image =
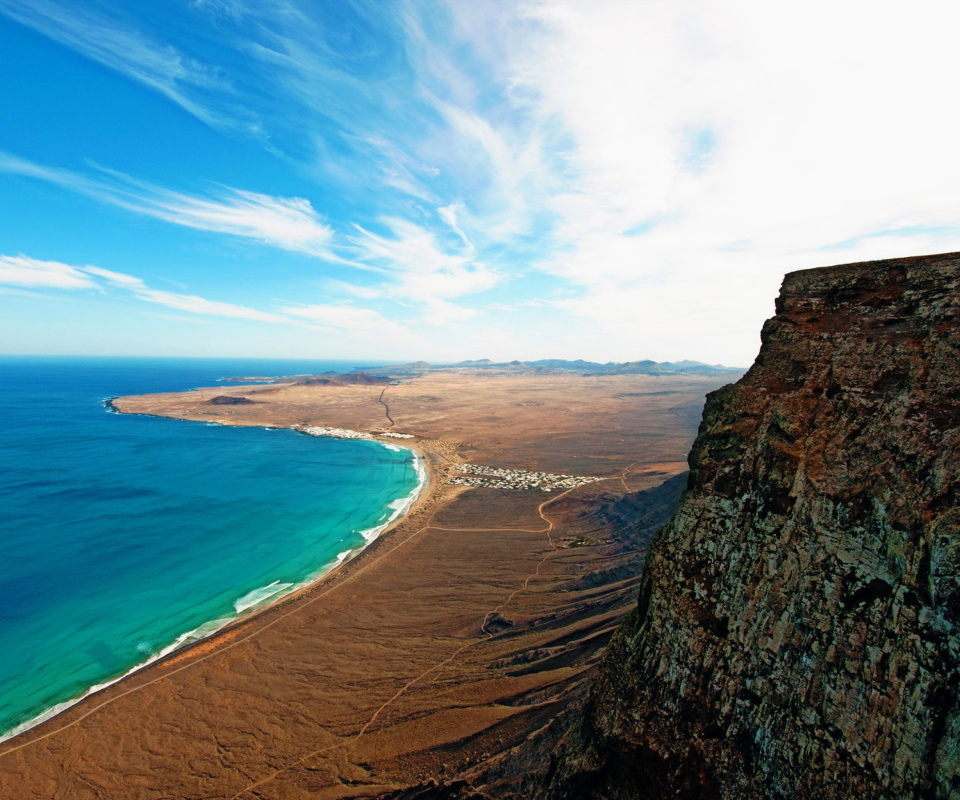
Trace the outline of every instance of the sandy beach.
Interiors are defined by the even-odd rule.
[[[416,437],[382,441],[421,452],[431,479],[407,514],[356,556],[314,584],[208,638],[150,665],[0,747],[0,794],[8,798],[366,797],[420,780],[468,773],[495,781],[497,753],[549,734],[556,716],[583,688],[610,633],[632,604],[643,550],[681,488],[686,453],[695,434],[703,395],[725,381],[688,376],[555,376],[493,377],[430,374],[395,386],[222,386],[181,394],[118,398],[116,410],[232,425],[326,426],[376,435],[386,430]],[[598,478],[593,482],[556,492],[452,485],[463,462],[492,468]],[[251,403],[210,404],[222,396],[246,397]]]

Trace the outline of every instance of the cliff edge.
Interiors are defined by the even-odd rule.
[[[638,606],[611,642],[584,716],[559,750],[548,793],[551,798],[960,798],[960,502],[960,253],[798,271],[787,276],[755,364],[739,382],[710,394],[690,461],[690,486],[674,518],[657,536],[648,555]]]

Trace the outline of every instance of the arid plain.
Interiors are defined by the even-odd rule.
[[[531,752],[530,780],[535,778],[537,754],[556,736],[559,716],[580,696],[613,629],[633,605],[640,566],[649,539],[675,506],[706,393],[739,377],[735,372],[722,375],[479,375],[468,370],[407,377],[400,384],[221,386],[188,393],[120,398],[113,403],[121,411],[235,425],[318,426],[412,434],[415,439],[391,441],[418,449],[428,462],[431,482],[408,516],[359,555],[318,583],[194,646],[186,647],[0,747],[0,796],[7,798],[369,798],[416,782],[467,775],[479,785],[505,783],[521,793],[524,777],[498,775],[498,755],[518,746]],[[465,487],[452,484],[462,463],[599,478],[574,490],[549,492]],[[226,396],[253,401],[212,404],[213,398]]]

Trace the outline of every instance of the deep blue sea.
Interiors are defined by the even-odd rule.
[[[108,412],[101,401],[112,396],[192,389],[234,375],[281,375],[349,369],[354,363],[241,360],[0,357],[0,735],[7,734],[180,644],[206,634],[242,613],[268,603],[319,575],[360,547],[408,504],[420,485],[422,469],[409,451],[372,442],[313,437],[286,430],[230,427]]]

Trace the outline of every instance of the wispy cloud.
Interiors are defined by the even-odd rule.
[[[242,14],[257,22],[230,41],[243,60],[243,73],[236,82],[248,103],[258,109],[271,136],[270,145],[319,183],[338,184],[376,207],[375,213],[367,212],[366,225],[381,216],[410,216],[411,197],[434,207],[457,205],[463,229],[474,224],[484,241],[507,242],[511,237],[528,234],[533,221],[543,215],[542,198],[547,186],[557,182],[545,162],[545,141],[552,126],[540,116],[525,113],[521,104],[490,103],[490,78],[481,59],[462,60],[476,42],[468,40],[445,5],[428,12],[416,4],[345,4],[336,27],[310,4],[284,1],[233,5],[232,15]],[[350,35],[338,33],[342,25]]]
[[[415,159],[411,154],[380,135],[368,136],[363,142],[370,147],[371,159],[378,167],[383,183],[398,190],[402,193],[419,199],[431,204],[438,203],[438,196],[426,185],[430,180],[438,176],[439,170]]]
[[[438,208],[437,211],[439,217],[459,236],[468,252],[474,253],[476,248],[459,226],[457,220],[457,213],[460,208],[459,204],[453,204],[448,206]]]
[[[387,232],[379,235],[356,224],[354,234],[343,237],[343,244],[335,247],[334,232],[306,199],[275,197],[229,187],[219,187],[207,197],[173,191],[102,167],[86,174],[38,164],[0,151],[0,172],[17,174],[49,182],[129,211],[195,229],[230,235],[382,275],[383,281],[378,286],[349,289],[352,295],[369,298],[386,298],[420,308],[426,321],[437,326],[469,317],[474,313],[450,301],[488,290],[504,278],[503,273],[476,259],[475,247],[457,222],[457,205],[438,208],[436,222],[442,229],[439,233],[399,217],[379,220]],[[150,290],[156,301],[188,310],[209,302],[187,296]],[[93,268],[91,272],[113,283],[135,291],[146,300],[145,289],[134,287],[130,279]]]
[[[106,283],[129,292],[137,299],[201,315],[246,319],[264,322],[276,323],[289,321],[281,315],[262,311],[235,304],[210,300],[197,296],[160,290],[150,287],[141,279],[131,275],[97,267],[87,266],[79,269],[88,274],[103,279]]]
[[[111,289],[119,289],[139,300],[166,306],[200,315],[245,319],[273,323],[289,323],[294,321],[284,315],[268,312],[230,303],[210,300],[194,295],[175,293],[154,289],[138,277],[94,266],[73,266],[57,262],[34,259],[23,255],[13,256],[0,255],[0,285],[41,289],[90,290],[105,292]]]
[[[159,93],[219,130],[256,137],[303,188],[294,198],[212,184],[208,191],[176,190],[94,166],[73,172],[0,154],[0,170],[30,176],[144,216],[327,260],[319,294],[258,313],[347,330],[388,330],[392,319],[419,317],[445,330],[473,313],[477,341],[531,342],[596,358],[683,358],[746,363],[757,349],[757,331],[785,270],[833,262],[960,248],[956,193],[960,175],[947,77],[960,71],[960,56],[951,38],[960,23],[957,4],[927,2],[909,13],[885,0],[863,9],[817,0],[793,7],[756,0],[694,0],[690,3],[545,0],[313,4],[302,0],[192,0],[173,9],[170,24],[132,4],[86,4],[82,11],[62,0],[0,0],[0,12]],[[103,274],[30,270],[37,286],[90,279],[122,291]],[[185,292],[153,294],[153,301],[200,307],[206,302]],[[355,268],[369,273],[351,283]]]
[[[434,325],[448,325],[471,317],[476,313],[451,301],[486,291],[492,288],[505,277],[501,272],[476,259],[473,246],[456,224],[455,212],[448,207],[437,212],[456,233],[459,241],[444,243],[430,230],[403,219],[389,218],[381,221],[390,234],[377,234],[356,225],[356,235],[347,237],[356,249],[360,260],[380,267],[388,279],[376,289],[365,288],[360,291],[370,296],[375,291],[381,296],[421,307],[424,322]]]
[[[179,225],[251,239],[290,251],[321,257],[332,257],[329,247],[333,234],[307,199],[275,197],[228,187],[210,199],[172,192],[145,184],[136,185],[142,192],[139,196],[134,193],[129,202],[123,202],[122,196],[117,198],[118,205]]]
[[[231,83],[222,70],[191,57],[173,45],[161,42],[116,17],[107,17],[86,5],[82,7],[48,0],[0,0],[0,12],[75,51],[146,86],[168,98],[205,123],[217,129],[241,129],[249,133],[259,132],[259,123],[254,115],[240,103]]]
[[[333,233],[307,199],[276,197],[229,187],[217,187],[206,197],[173,191],[102,167],[90,175],[37,164],[0,151],[0,172],[19,174],[46,181],[124,209],[194,229],[221,233],[252,240],[290,251],[323,258],[336,259],[330,249]]]
[[[111,294],[178,310],[200,317],[224,318],[293,326],[302,330],[320,331],[375,342],[388,337],[392,343],[423,346],[423,341],[403,323],[386,317],[376,310],[345,303],[302,305],[287,304],[269,311],[184,293],[177,293],[156,289],[137,276],[92,265],[75,266],[53,261],[38,260],[23,255],[13,256],[0,255],[0,290],[42,298],[54,290],[74,291],[85,290],[99,294]]]
[[[960,168],[951,139],[953,108],[942,102],[943,76],[957,72],[960,60],[949,39],[960,19],[958,7],[934,2],[907,16],[896,4],[878,3],[865,18],[860,9],[816,1],[791,11],[764,2],[608,3],[587,6],[571,0],[530,1],[492,10],[464,2],[450,5],[475,53],[489,50],[492,30],[508,30],[496,40],[497,78],[526,116],[561,129],[544,161],[556,181],[539,197],[528,195],[527,204],[541,202],[555,217],[536,265],[577,292],[553,306],[578,320],[578,333],[593,349],[615,338],[661,356],[748,362],[756,348],[756,333],[785,270],[829,263],[960,247],[955,188]],[[466,130],[469,120],[450,114],[450,126]],[[495,152],[490,135],[474,127],[475,139],[488,138],[487,152]]]
[[[502,106],[488,113],[479,100],[489,88],[452,51],[465,41],[444,7],[429,15],[415,5],[402,3],[386,7],[357,3],[345,5],[337,27],[330,25],[323,12],[295,0],[246,3],[239,0],[206,0],[189,4],[198,35],[185,38],[176,26],[141,28],[134,11],[78,9],[58,0],[0,0],[1,11],[68,47],[159,92],[217,128],[234,131],[255,129],[266,147],[324,186],[339,185],[363,209],[361,218],[336,220],[344,230],[356,221],[369,231],[381,218],[402,219],[441,240],[452,229],[468,249],[529,234],[530,218],[540,213],[539,184],[551,177],[543,165],[541,133],[517,126]],[[333,258],[329,231],[306,200],[273,197],[239,190],[219,190],[206,197],[181,194],[108,171],[80,174],[24,162],[17,165],[0,156],[6,167],[63,185],[118,206],[183,225],[256,239],[290,250]],[[436,292],[446,297],[492,271],[469,266],[444,277]],[[215,34],[219,59],[212,59],[201,43]],[[423,214],[410,200],[443,209],[439,214]],[[392,245],[398,254],[412,242],[406,233]],[[355,260],[354,267],[379,263],[376,258]],[[246,109],[256,109],[256,124],[249,119]],[[444,30],[456,39],[445,45]],[[351,31],[341,35],[340,21]]]
[[[80,289],[94,289],[98,284],[82,269],[58,262],[33,259],[22,255],[16,256],[0,255],[0,285],[37,288],[73,290]]]
[[[304,306],[287,306],[281,309],[284,314],[310,321],[323,328],[340,330],[368,337],[388,336],[406,333],[405,326],[380,314],[375,310],[344,304],[320,304]]]

